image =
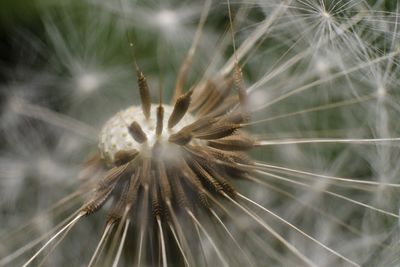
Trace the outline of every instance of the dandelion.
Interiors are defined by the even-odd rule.
[[[257,266],[394,266],[399,263],[398,224],[399,159],[398,100],[398,8],[385,2],[288,0],[234,3],[206,1],[201,7],[190,2],[157,4],[125,1],[90,1],[43,8],[43,21],[47,36],[45,53],[48,63],[36,70],[32,80],[26,77],[3,85],[8,89],[0,123],[5,142],[0,158],[1,210],[4,219],[1,224],[0,266]]]

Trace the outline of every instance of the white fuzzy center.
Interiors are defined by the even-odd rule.
[[[194,118],[187,112],[182,119],[172,130],[167,128],[168,120],[173,110],[173,107],[168,105],[164,105],[163,131],[161,136],[156,136],[156,130],[157,120],[156,113],[158,105],[151,105],[151,116],[147,121],[140,106],[132,106],[118,113],[107,121],[100,132],[99,141],[99,149],[102,157],[108,164],[114,162],[115,154],[119,151],[135,149],[142,153],[145,153],[150,150],[157,141],[160,142],[168,143],[168,137],[190,123],[194,122]],[[130,135],[128,128],[130,124],[135,121],[138,123],[147,137],[147,142],[140,144]]]

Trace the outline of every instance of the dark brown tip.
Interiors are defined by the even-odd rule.
[[[173,111],[168,121],[168,128],[173,128],[182,118],[186,113],[189,107],[191,101],[192,89],[185,94],[180,96],[175,103]]]
[[[167,173],[166,167],[162,161],[160,161],[157,165],[158,172],[157,173],[159,185],[161,196],[164,202],[171,199],[172,198],[172,194],[171,187]]]
[[[197,176],[186,161],[184,160],[183,160],[180,167],[181,169],[184,173],[184,178],[193,188],[197,193],[200,201],[204,206],[208,206],[208,202],[207,197],[205,193],[204,194],[205,190],[201,182],[197,177]]]
[[[223,188],[221,184],[201,165],[204,165],[195,160],[194,160],[192,161],[191,162],[191,167],[193,171],[201,181],[209,187],[216,191],[217,192],[222,192],[223,190]]]
[[[178,145],[185,145],[191,141],[192,137],[191,131],[187,131],[184,129],[182,129],[182,130],[174,134],[171,134],[168,140],[169,142],[174,143]]]
[[[157,184],[153,184],[151,190],[151,203],[153,215],[154,217],[158,217],[161,216],[162,212],[162,208],[159,195],[158,189],[156,185]]]
[[[109,187],[115,184],[118,179],[127,171],[129,164],[123,164],[123,165],[111,168],[111,169],[107,171],[103,178],[99,181],[97,186],[97,190],[100,191]]]
[[[235,84],[238,90],[239,102],[242,108],[246,110],[248,103],[248,99],[246,90],[244,84],[243,80],[243,76],[242,71],[239,65],[236,62],[235,66],[234,77]]]
[[[213,117],[205,116],[186,126],[182,129],[187,129],[194,132],[201,131],[203,128],[213,124],[217,122],[219,120]]]
[[[100,209],[103,206],[110,196],[114,188],[114,186],[111,187],[103,190],[97,191],[96,192],[84,205],[81,209],[81,211],[85,213],[85,215],[89,215],[94,213]]]
[[[223,150],[234,151],[246,151],[252,149],[254,146],[255,141],[251,138],[243,134],[235,134],[237,135],[233,135],[217,140],[213,140],[208,142],[208,145],[215,148]]]
[[[133,174],[131,176],[129,186],[129,190],[126,198],[128,203],[131,203],[131,205],[135,204],[138,197],[138,191],[140,183],[139,174],[140,176],[141,172],[140,166],[137,171]]]
[[[146,135],[139,124],[135,121],[131,123],[128,128],[129,132],[134,139],[139,143],[143,143],[147,141],[147,137]]]
[[[101,157],[99,153],[95,153],[97,154],[92,155],[86,159],[83,163],[83,167],[87,168],[88,167],[95,166],[101,164]]]
[[[238,112],[233,112],[222,117],[220,120],[221,123],[227,123],[238,124],[245,123],[250,121],[250,116],[249,114],[242,111]]]
[[[181,207],[186,208],[190,206],[190,202],[185,193],[185,188],[184,190],[183,185],[179,178],[181,178],[176,175],[176,173],[172,173],[173,176],[171,180],[172,184],[172,188],[174,192],[174,196],[176,200],[179,207]]]
[[[156,131],[156,135],[159,136],[162,134],[163,128],[164,109],[161,105],[157,107],[157,114]]]
[[[200,132],[201,131],[194,133],[194,137],[201,139],[208,140],[218,139],[232,135],[235,131],[241,127],[240,125],[236,124],[224,124],[218,123],[205,128],[205,129]]]
[[[146,119],[150,119],[151,99],[149,89],[146,79],[143,73],[139,69],[137,72],[137,77],[141,102],[143,113]]]
[[[186,81],[187,75],[191,65],[192,61],[192,55],[190,55],[188,54],[185,58],[181,65],[179,72],[177,76],[177,80],[176,82],[175,89],[174,93],[173,100],[177,99],[183,92],[183,88]]]
[[[117,166],[119,166],[129,162],[135,158],[138,154],[139,153],[138,151],[134,149],[129,149],[131,150],[124,150],[118,151],[115,155],[114,164]]]
[[[232,87],[229,81],[223,81],[222,79],[221,84],[218,85],[218,86],[214,83],[210,81],[207,84],[204,90],[204,94],[203,101],[198,107],[197,113],[199,116],[203,116],[209,114],[214,111],[217,107],[221,106],[230,93]]]
[[[114,203],[112,207],[107,216],[107,223],[114,223],[120,221],[120,220],[123,216],[124,212],[128,205],[127,201],[127,197],[129,190],[129,183],[125,183],[121,192],[119,192],[117,200]]]
[[[207,172],[219,182],[222,187],[224,192],[233,197],[234,195],[235,197],[236,190],[232,184],[224,177],[223,173],[219,173],[215,168],[211,168],[207,167]]]

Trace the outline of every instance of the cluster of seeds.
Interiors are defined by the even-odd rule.
[[[150,207],[153,219],[170,218],[169,213],[184,210],[195,212],[198,207],[208,208],[211,198],[221,195],[234,197],[235,189],[231,182],[235,179],[243,179],[246,174],[245,166],[251,163],[245,152],[253,147],[254,141],[240,129],[242,124],[249,120],[244,105],[239,104],[240,94],[233,92],[236,83],[231,80],[219,82],[210,80],[177,97],[174,106],[151,103],[146,79],[142,72],[138,70],[138,82],[142,103],[141,108],[134,106],[118,113],[107,122],[101,131],[99,144],[100,156],[98,160],[111,168],[98,183],[94,193],[82,209],[87,214],[95,212],[111,197],[115,200],[110,212],[110,219],[114,221],[121,219],[124,215],[139,209],[136,205],[143,205],[144,202],[151,203]]]

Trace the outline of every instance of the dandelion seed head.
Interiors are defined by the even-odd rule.
[[[210,266],[359,266],[369,262],[368,254],[377,255],[390,231],[399,210],[395,191],[399,171],[397,138],[399,130],[395,122],[399,112],[398,95],[394,85],[398,84],[397,60],[387,60],[387,54],[398,50],[398,34],[393,32],[395,12],[378,12],[379,3],[371,7],[363,1],[260,1],[256,4],[232,2],[231,34],[227,33],[226,6],[214,0],[209,17],[200,15],[197,2],[123,1],[121,6],[109,1],[80,1],[59,14],[48,13],[47,34],[51,36],[51,66],[45,68],[58,71],[49,83],[46,75],[37,78],[51,84],[52,91],[28,84],[29,91],[42,96],[26,101],[7,99],[0,117],[2,129],[7,129],[7,149],[24,151],[22,158],[6,151],[2,157],[11,161],[0,161],[1,199],[10,202],[0,213],[8,213],[0,225],[7,232],[12,225],[19,225],[30,216],[24,209],[37,210],[35,206],[55,202],[55,207],[46,204],[44,213],[15,235],[1,236],[0,266],[20,266],[62,227],[69,226],[32,263],[55,266],[73,265],[104,266],[128,265],[155,266]],[[127,63],[126,43],[134,44],[137,65],[146,73],[154,73],[158,65],[168,84],[162,98],[173,102],[193,90],[187,109],[180,107],[182,116],[169,123],[175,107],[163,104],[162,132],[157,133],[159,104],[150,103],[157,90],[149,85],[147,96],[139,91],[140,99],[132,99],[132,69]],[[176,75],[189,43],[196,34],[194,24],[205,17],[205,24],[200,38],[190,46],[194,48],[193,66],[188,68],[186,80]],[[75,212],[86,214],[71,233],[67,216]],[[75,165],[89,150],[99,152],[87,161],[79,173]],[[39,243],[13,258],[17,252],[37,236],[39,232]],[[244,74],[234,75],[235,57]],[[159,63],[148,56],[156,51],[161,55]],[[180,82],[173,93],[169,84],[176,78]],[[139,78],[139,90],[146,88],[144,76]],[[102,222],[106,224],[103,235],[100,231]],[[379,144],[381,138],[395,138]],[[104,117],[111,118],[98,128]],[[47,192],[50,187],[62,192]],[[392,188],[384,183],[396,183]],[[231,50],[235,40],[236,52]],[[133,105],[115,113],[126,105]]]

